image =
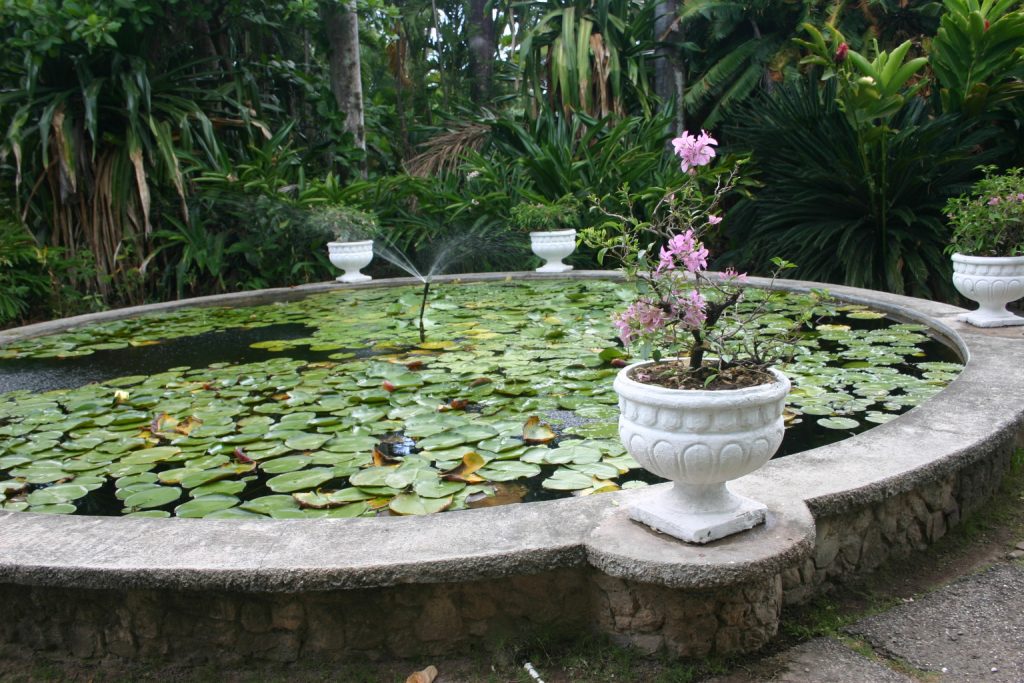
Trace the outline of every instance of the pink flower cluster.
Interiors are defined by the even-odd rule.
[[[696,329],[702,326],[706,319],[706,301],[700,291],[696,290],[691,290],[687,296],[676,299],[674,303],[673,313],[682,321],[682,324],[685,329]]]
[[[680,137],[671,140],[676,155],[681,158],[681,170],[694,175],[697,167],[707,165],[717,155],[713,146],[718,144],[717,140],[713,138],[705,131],[701,130],[700,135],[695,136],[684,130]]]
[[[1016,195],[1010,195],[1006,197],[993,196],[988,200],[987,205],[992,206],[1000,205],[999,204],[1004,201],[1009,202],[1024,202],[1024,193],[1019,193]]]
[[[709,252],[697,239],[692,229],[671,238],[667,245],[660,250],[660,259],[656,271],[660,273],[669,270],[674,270],[680,263],[685,270],[694,273],[699,272],[706,269]]]
[[[619,337],[626,346],[630,345],[636,336],[653,334],[665,326],[667,319],[663,310],[648,299],[641,298],[630,305],[627,309],[617,316],[613,316],[613,323],[619,330]]]

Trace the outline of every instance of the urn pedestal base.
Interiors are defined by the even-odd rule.
[[[337,277],[336,280],[343,283],[355,283],[364,282],[372,280],[371,276],[363,274],[357,271],[353,273],[348,273],[344,275]]]
[[[763,503],[729,492],[724,483],[705,486],[690,486],[676,482],[671,489],[644,498],[632,505],[629,510],[630,518],[663,533],[690,543],[707,543],[753,527],[764,522],[767,508]]]
[[[545,273],[562,273],[574,270],[572,265],[565,264],[559,261],[555,263],[549,263],[536,269],[536,272]]]
[[[1016,315],[1004,309],[1003,311],[994,313],[987,310],[979,309],[975,311],[957,316],[957,320],[970,324],[976,327],[988,328],[1024,325],[1024,318]]]

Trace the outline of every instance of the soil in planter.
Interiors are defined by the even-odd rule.
[[[720,391],[746,388],[773,383],[774,377],[764,368],[741,365],[733,365],[722,368],[706,365],[697,369],[691,369],[687,361],[674,360],[661,362],[635,369],[630,372],[630,378],[641,383],[650,384],[672,389],[687,390],[698,390],[702,389]]]

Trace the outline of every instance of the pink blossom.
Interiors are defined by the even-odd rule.
[[[727,267],[720,275],[721,279],[726,282],[733,283],[744,283],[747,279],[747,273],[739,273],[732,267]]]
[[[619,330],[619,337],[625,345],[629,345],[637,334],[651,334],[664,327],[667,321],[664,311],[647,299],[638,299],[619,315],[613,317],[613,323]]]
[[[707,220],[710,225],[717,225],[723,220],[721,216],[709,215]]]
[[[671,238],[666,246],[661,248],[659,263],[655,272],[660,273],[669,270],[674,270],[680,262],[688,272],[699,272],[707,267],[708,251],[696,238],[692,229]]]
[[[716,156],[716,152],[713,146],[718,144],[717,140],[711,137],[706,131],[702,130],[699,136],[692,135],[685,130],[680,137],[672,140],[675,154],[682,159],[681,168],[684,172],[695,172],[694,168],[709,164],[712,158]]]
[[[683,325],[686,329],[696,329],[700,327],[706,319],[705,306],[706,308],[706,301],[700,292],[696,290],[691,290],[687,296],[682,297],[677,300],[674,312],[682,321]]]
[[[701,245],[700,248],[689,253],[682,255],[683,264],[688,271],[696,273],[706,269],[707,265],[707,258],[710,252]]]
[[[991,206],[995,206],[999,204],[1001,199],[997,196],[993,196],[995,197],[992,197],[988,200],[987,205]]]

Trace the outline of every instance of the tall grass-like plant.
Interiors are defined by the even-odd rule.
[[[552,7],[525,35],[519,51],[523,75],[524,92],[537,109],[559,109],[565,114],[584,113],[596,118],[650,110],[651,102],[647,62],[654,40],[654,2],[630,0],[575,0]]]
[[[75,9],[46,3],[39,5],[7,5],[18,9],[6,24],[24,31],[5,48],[5,69],[10,85],[0,92],[0,117],[7,122],[0,144],[0,153],[14,159],[14,186],[20,215],[42,241],[61,247],[71,255],[87,250],[94,255],[97,273],[96,285],[105,296],[125,295],[130,301],[140,301],[141,290],[125,291],[124,283],[138,284],[138,278],[124,278],[125,270],[143,270],[153,223],[153,195],[165,190],[183,202],[187,192],[177,152],[201,141],[204,148],[215,149],[214,121],[207,113],[228,108],[228,94],[214,84],[197,64],[155,65],[145,56],[145,30],[144,19],[153,20],[134,8],[112,9],[106,23],[53,25],[46,31],[39,27],[38,43],[25,38],[32,20],[56,22]]]
[[[989,128],[970,129],[959,115],[930,116],[925,102],[913,98],[888,116],[885,135],[866,139],[842,110],[834,82],[821,86],[811,80],[784,85],[746,110],[744,127],[737,126],[726,133],[741,147],[751,150],[762,186],[753,196],[739,201],[728,216],[729,235],[756,268],[767,269],[760,254],[773,254],[799,264],[796,277],[924,296],[951,296],[948,259],[943,254],[950,235],[942,210],[947,199],[967,189],[984,154],[979,152],[997,133]]]

